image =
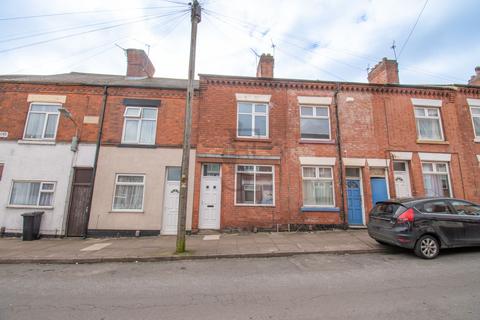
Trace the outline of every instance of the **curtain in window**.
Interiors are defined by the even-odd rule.
[[[40,183],[18,182],[14,182],[14,183],[11,195],[10,204],[15,205],[33,205],[31,206],[37,205],[37,200],[39,192],[40,187]]]
[[[417,119],[417,125],[419,132],[419,137],[425,139],[437,140],[441,140],[441,130],[440,126],[439,119]]]
[[[125,124],[124,139],[125,142],[137,142],[137,134],[138,130],[139,120],[126,120]]]
[[[53,138],[55,137],[56,127],[58,116],[57,114],[49,114],[47,118],[47,123],[45,131],[45,135],[44,138]]]
[[[49,192],[48,193],[44,192],[42,192],[41,194],[40,192],[39,206],[51,206],[52,204],[53,197],[53,193]]]
[[[138,210],[142,210],[143,198],[143,191],[144,185],[117,185],[116,188],[114,203],[114,209]]]
[[[475,131],[475,135],[478,137],[480,137],[480,117],[473,117],[474,127]]]
[[[449,197],[450,195],[448,180],[447,175],[431,174],[424,174],[424,185],[426,196],[437,196],[441,197],[444,196]]]
[[[142,123],[141,131],[140,136],[140,143],[153,144],[155,143],[155,125],[156,121],[143,120]]]
[[[333,197],[333,186],[332,181],[327,181],[303,180],[304,205],[330,205],[330,206],[334,204]]]
[[[256,176],[256,184],[255,188],[256,196],[256,204],[273,204],[273,186],[272,175],[270,174],[263,174],[257,173]]]
[[[237,199],[237,203],[254,204],[254,174],[244,173],[237,173],[237,188],[236,193]]]
[[[301,129],[301,138],[320,139],[329,139],[329,120],[327,119],[303,118],[302,118],[300,123]]]
[[[38,139],[42,138],[42,136],[45,120],[45,114],[35,113],[30,113],[28,119],[27,126],[25,134],[25,138],[29,138]]]

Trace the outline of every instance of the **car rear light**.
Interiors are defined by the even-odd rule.
[[[412,222],[414,221],[414,212],[413,208],[409,208],[399,216],[397,218],[397,223],[401,223]]]

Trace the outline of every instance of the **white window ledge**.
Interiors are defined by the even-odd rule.
[[[270,103],[271,95],[250,94],[248,94],[236,93],[235,96],[236,96],[236,100],[242,102],[257,102]]]
[[[424,153],[420,152],[419,155],[420,160],[423,161],[437,161],[450,162],[451,160],[451,154],[443,153]]]
[[[436,107],[441,107],[442,105],[442,100],[426,99],[411,98],[411,101],[414,106]]]
[[[28,140],[20,139],[22,140],[18,140],[18,144],[24,144],[41,145],[55,145],[56,143],[56,141],[44,140]]]
[[[473,99],[467,98],[467,102],[470,107],[480,107],[480,99]]]
[[[301,157],[303,156],[299,157],[300,163],[302,165],[317,165],[334,166],[336,162],[336,158],[334,157]]]
[[[299,96],[297,97],[299,105],[300,104],[304,104],[319,105],[330,105],[332,101],[332,98],[330,97],[309,96]]]
[[[53,206],[43,207],[36,206],[20,205],[7,205],[7,208],[14,209],[23,209],[40,210],[53,210],[54,208]]]

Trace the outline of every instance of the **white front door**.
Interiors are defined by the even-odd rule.
[[[164,203],[163,220],[161,234],[168,235],[174,235],[177,233],[178,213],[179,202],[180,180],[180,167],[168,167],[166,174],[167,179],[166,180],[164,194]]]
[[[411,189],[410,180],[407,162],[403,161],[394,161],[393,166],[394,164],[394,175],[396,195],[397,198],[406,198],[411,197]]]
[[[221,187],[220,164],[202,164],[202,174],[200,198],[199,227],[199,229],[220,229],[220,218],[221,196]]]

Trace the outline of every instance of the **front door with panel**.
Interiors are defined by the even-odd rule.
[[[348,218],[348,224],[352,226],[360,226],[364,224],[363,218],[363,214],[362,193],[361,183],[360,168],[347,168],[346,171],[347,198]]]
[[[393,161],[394,171],[394,176],[396,196],[398,198],[407,198],[411,197],[411,188],[407,162],[403,161]]]
[[[199,229],[220,229],[220,219],[221,197],[221,187],[220,164],[202,164],[202,171],[200,201],[199,224]]]
[[[180,180],[180,167],[168,167],[166,174],[166,180],[164,194],[164,207],[162,227],[161,234],[168,235],[174,235],[177,233],[178,215],[179,202]]]

